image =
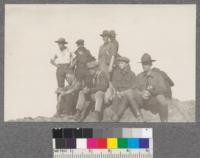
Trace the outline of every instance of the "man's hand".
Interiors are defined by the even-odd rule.
[[[60,66],[56,64],[54,59],[52,59],[51,58],[50,63],[58,68]]]
[[[110,65],[108,70],[110,74],[111,73],[113,69],[112,65],[111,67]]]
[[[151,94],[148,90],[144,90],[142,93],[142,96],[144,100],[148,100],[150,98]]]
[[[116,93],[119,98],[123,97],[123,93],[118,91]]]
[[[56,62],[52,59],[50,59],[50,63],[54,65],[55,63]]]

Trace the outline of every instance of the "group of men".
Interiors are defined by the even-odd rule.
[[[136,76],[129,64],[130,60],[128,58],[121,56],[118,52],[119,44],[116,38],[116,34],[114,30],[109,31],[105,30],[99,35],[103,38],[103,43],[99,49],[98,59],[96,59],[84,45],[84,40],[80,39],[76,41],[77,49],[73,54],[69,51],[67,46],[68,42],[63,38],[58,39],[56,42],[59,47],[59,51],[51,61],[52,64],[57,67],[56,73],[58,88],[56,91],[57,95],[57,111],[56,116],[63,116],[67,115],[77,121],[83,121],[87,116],[90,111],[91,113],[93,122],[100,122],[103,117],[103,112],[105,108],[110,107],[114,113],[111,117],[112,122],[119,122],[125,110],[129,107],[136,118],[140,121],[145,121],[141,109],[148,110],[155,114],[158,113],[162,122],[168,122],[168,105],[172,95],[171,88],[174,84],[168,75],[163,71],[157,68],[153,68],[152,64],[156,61],[152,59],[150,55],[146,53],[142,55],[140,62],[144,71]]]

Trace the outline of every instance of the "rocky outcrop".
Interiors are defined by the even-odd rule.
[[[177,99],[173,99],[170,105],[169,106],[169,122],[194,122],[195,120],[195,101],[191,100],[192,101],[180,101]],[[56,116],[50,117],[45,117],[39,116],[35,118],[27,117],[14,120],[10,120],[9,122],[76,122],[70,116],[54,117]],[[147,122],[160,122],[159,116],[157,115],[155,115],[148,111],[144,110],[142,110],[142,111],[144,115],[146,123]],[[124,114],[120,120],[120,122],[138,122],[136,118],[134,116],[130,111],[130,109],[127,109]],[[111,118],[113,114],[109,107],[104,110],[103,118],[102,122],[112,122]],[[92,112],[90,112],[88,116],[85,118],[84,122],[92,122]]]

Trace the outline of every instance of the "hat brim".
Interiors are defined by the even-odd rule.
[[[102,37],[108,36],[109,38],[109,35],[105,34],[100,34],[101,38]]]
[[[139,63],[145,63],[154,62],[158,60],[151,60],[144,62],[140,61]]]
[[[122,62],[129,63],[131,61],[129,60],[117,60],[117,62]]]
[[[59,43],[68,44],[68,42],[55,41],[55,43]]]

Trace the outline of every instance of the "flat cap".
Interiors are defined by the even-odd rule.
[[[128,63],[131,61],[126,57],[119,57],[116,59],[119,63],[119,61],[122,61]]]
[[[84,45],[84,40],[82,39],[78,39],[76,42],[77,45]]]

